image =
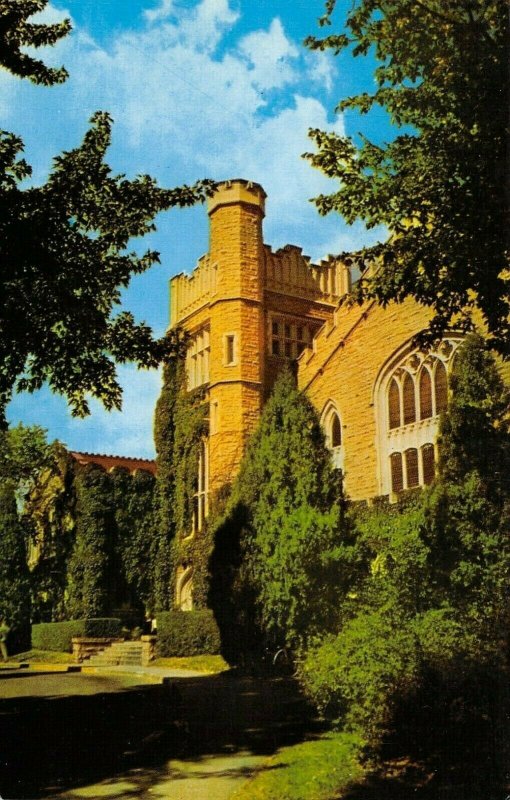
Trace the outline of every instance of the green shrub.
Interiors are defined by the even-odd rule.
[[[71,652],[71,641],[72,637],[85,635],[85,620],[71,620],[69,621],[50,623],[41,623],[32,625],[32,648],[40,650],[47,650],[63,652]]]
[[[301,679],[308,694],[322,711],[342,722],[345,729],[361,734],[368,743],[377,744],[384,733],[390,727],[396,700],[410,696],[418,686],[420,675],[420,660],[415,637],[403,620],[392,619],[386,610],[379,612],[361,614],[346,624],[339,635],[326,637],[318,647],[309,649],[305,660],[301,666]]]
[[[190,656],[204,654],[219,654],[221,644],[219,630],[211,610],[197,610],[195,611],[180,611],[160,612],[157,617],[158,635],[158,653],[159,657],[184,656]]]
[[[85,620],[85,636],[103,638],[118,638],[121,633],[121,620],[118,618],[89,618]]]
[[[48,623],[43,623],[32,625],[32,648],[40,650],[46,650],[62,652],[70,652],[72,648],[72,637],[79,637],[116,638],[120,636],[120,620],[113,618],[100,618],[96,619],[71,620],[62,622]]]

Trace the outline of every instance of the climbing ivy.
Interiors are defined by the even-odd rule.
[[[188,538],[192,530],[193,508],[193,499],[197,489],[197,473],[201,443],[208,433],[206,389],[200,388],[190,392],[186,390],[186,377],[183,348],[181,348],[181,358],[165,368],[162,392],[157,403],[154,428],[158,470],[158,493],[160,505],[159,530],[154,556],[154,606],[160,610],[172,608],[177,567],[182,564],[193,567],[194,593],[194,604],[199,607],[206,606],[207,588],[207,575],[208,539],[206,531],[202,531],[199,536]]]
[[[109,587],[111,578],[111,555],[112,541],[108,534],[114,529],[114,515],[109,476],[100,466],[89,464],[77,470],[75,482],[77,500],[76,507],[76,541],[68,564],[66,610],[68,619],[103,616],[107,609]]]
[[[117,597],[128,600],[132,608],[148,607],[150,601],[152,577],[149,567],[154,538],[157,532],[157,513],[156,480],[152,474],[146,471],[138,471],[131,475],[126,469],[116,468],[111,474],[112,491],[115,510],[115,543],[113,551],[113,570],[117,583]]]
[[[18,516],[15,491],[15,481],[3,478],[0,482],[0,622],[3,618],[11,630],[9,645],[18,650],[27,645],[29,641],[30,599],[29,578],[26,560],[26,533],[23,525]]]
[[[32,621],[36,623],[46,621],[60,621],[66,619],[65,596],[67,577],[67,568],[75,537],[75,514],[76,496],[74,483],[76,463],[62,445],[55,444],[53,448],[54,458],[52,463],[41,470],[24,505],[23,518],[31,532],[31,546],[29,550],[29,561],[32,602]]]

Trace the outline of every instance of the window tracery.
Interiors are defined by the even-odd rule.
[[[270,355],[291,359],[297,359],[305,349],[310,346],[313,338],[321,326],[321,323],[314,323],[310,320],[295,318],[287,316],[279,316],[271,315],[269,322],[269,351]]]
[[[376,383],[380,484],[381,494],[395,494],[410,488],[430,484],[434,478],[437,455],[436,443],[440,413],[446,409],[448,401],[448,376],[456,350],[461,340],[460,336],[452,335],[435,349],[427,353],[414,349],[409,345],[401,349],[386,365],[381,372]]]

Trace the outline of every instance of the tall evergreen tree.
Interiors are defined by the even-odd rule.
[[[510,483],[508,479],[510,448],[508,413],[510,406],[510,392],[503,382],[493,357],[481,336],[471,335],[459,349],[451,378],[452,395],[448,410],[441,422],[439,444],[440,448],[439,479],[430,497],[426,530],[430,538],[431,556],[435,569],[437,587],[444,592],[445,601],[457,609],[459,620],[471,633],[480,657],[494,658],[501,654],[501,640],[508,640],[509,613],[507,600],[510,589],[510,542],[507,534],[510,521]]]
[[[338,606],[337,601],[345,576],[343,569],[349,561],[349,547],[344,519],[340,475],[334,471],[315,410],[303,394],[298,391],[290,372],[278,378],[271,397],[264,408],[259,425],[249,444],[233,489],[223,526],[217,533],[218,542],[230,525],[240,538],[236,575],[232,576],[234,596],[233,604],[240,607],[254,599],[256,615],[246,619],[248,627],[258,622],[275,647],[285,645],[295,648],[316,632],[334,625]]]
[[[364,569],[342,601],[339,630],[311,648],[301,670],[304,685],[316,701],[376,745],[394,723],[395,708],[424,689],[429,711],[440,708],[446,722],[449,703],[463,701],[478,722],[497,724],[497,705],[505,701],[505,692],[488,698],[466,699],[475,686],[493,692],[502,674],[507,682],[510,617],[507,600],[510,589],[510,486],[497,471],[508,463],[508,394],[485,342],[474,334],[458,349],[451,379],[452,394],[448,410],[441,421],[439,474],[434,485],[415,496],[404,498],[399,506],[375,507],[356,513],[357,546],[364,549]],[[427,680],[435,679],[433,696],[427,695]]]
[[[25,532],[19,518],[17,511],[14,482],[7,480],[0,480],[0,618],[4,618],[11,630],[12,637],[11,641],[16,649],[28,647],[30,640],[30,586],[26,554],[26,541]]]

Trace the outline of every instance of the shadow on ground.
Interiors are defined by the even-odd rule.
[[[337,800],[455,800],[504,800],[510,795],[510,709],[507,675],[499,680],[472,680],[463,686],[452,684],[449,694],[439,683],[434,687],[435,695],[428,686],[410,704],[403,703],[396,717],[395,732],[386,739],[379,753],[379,768],[361,784],[342,794]]]
[[[173,759],[174,779],[192,763],[193,779],[209,778],[210,774],[232,776],[232,754],[242,753],[233,770],[236,776],[250,775],[261,766],[256,756],[273,754],[278,747],[299,741],[319,728],[292,681],[281,679],[251,679],[224,672],[220,675],[174,680],[169,685],[133,686],[86,695],[77,688],[70,696],[21,696],[0,700],[0,740],[2,749],[0,765],[0,795],[9,798],[39,798],[129,773],[129,780],[124,786],[117,781],[116,797],[141,797],[148,788],[169,777],[168,760]],[[74,680],[88,681],[88,677],[76,676]]]

